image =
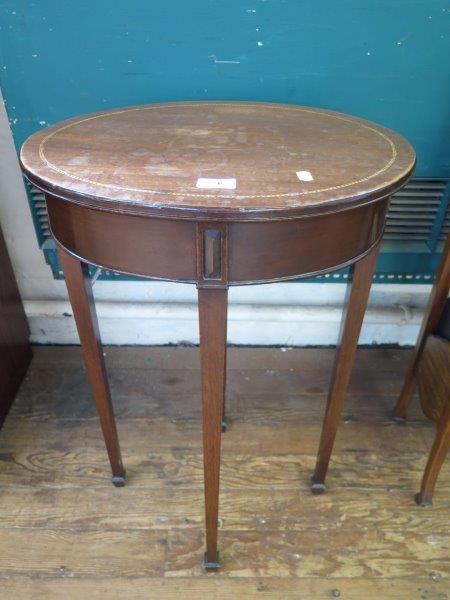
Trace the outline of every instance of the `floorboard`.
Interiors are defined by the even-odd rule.
[[[203,501],[198,348],[105,348],[105,352],[128,479],[124,489],[112,487],[106,453],[77,347],[36,347],[30,371],[0,435],[0,599],[170,598],[251,598],[450,599],[450,460],[443,465],[432,508],[417,507],[413,501],[434,435],[434,425],[424,418],[416,400],[405,425],[396,425],[390,415],[408,359],[410,350],[376,348],[359,350],[329,472],[327,494],[312,497],[307,484],[314,465],[333,357],[333,349],[231,348],[229,352],[227,386],[228,413],[231,425],[223,440],[219,533],[222,567],[218,574],[205,574],[199,565],[203,549]]]

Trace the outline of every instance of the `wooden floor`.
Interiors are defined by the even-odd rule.
[[[223,568],[216,574],[205,574],[200,567],[203,549],[203,505],[198,353],[196,348],[106,348],[106,354],[127,475],[127,486],[118,490],[111,485],[109,465],[77,348],[38,347],[28,376],[0,435],[0,599],[34,599],[174,598],[184,600],[208,598],[252,598],[450,599],[450,458],[443,467],[432,508],[418,508],[413,502],[434,434],[434,425],[424,419],[416,403],[406,426],[395,425],[389,417],[404,373],[409,350],[360,349],[329,473],[327,494],[312,497],[308,485],[317,448],[333,352],[328,349],[231,349],[229,353],[228,402],[231,425],[223,440],[219,543]]]

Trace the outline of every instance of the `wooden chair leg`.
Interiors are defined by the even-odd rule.
[[[436,435],[427,463],[422,480],[421,489],[419,493],[415,495],[415,499],[416,503],[422,506],[428,506],[432,504],[432,498],[437,478],[447,453],[450,446],[450,401],[446,407],[439,423]]]
[[[412,360],[409,365],[402,388],[402,389],[393,412],[393,419],[400,423],[405,421],[407,411],[412,401],[417,385],[415,377],[415,373],[418,361]]]
[[[326,488],[324,483],[332,451],[343,404],[351,373],[361,328],[366,308],[378,254],[379,246],[377,246],[366,256],[352,267],[347,290],[337,349],[331,380],[315,470],[310,483],[311,491],[316,494],[324,492]]]
[[[427,339],[428,335],[434,331],[438,325],[448,294],[450,287],[450,233],[446,241],[442,256],[443,256],[436,275],[435,283],[432,289],[416,344],[409,365],[401,393],[393,412],[394,418],[398,420],[404,420],[416,387],[415,377],[418,364],[422,355]]]
[[[227,307],[227,290],[216,288],[199,288],[198,293],[199,306],[200,348],[202,388],[203,422],[204,480],[205,492],[206,550],[204,560],[204,567],[208,570],[217,570],[219,566],[219,556],[217,548],[219,492],[221,428],[223,412],[223,400],[225,373],[226,335]]]
[[[64,274],[70,300],[80,339],[85,364],[90,381],[113,474],[112,481],[116,487],[124,486],[125,480],[125,471],[123,466],[107,376],[104,361],[103,353],[88,266],[58,246],[58,255]]]

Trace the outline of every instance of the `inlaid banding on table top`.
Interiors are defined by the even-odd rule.
[[[198,206],[236,209],[235,203],[242,201],[241,210],[286,209],[343,200],[392,186],[408,176],[414,164],[414,153],[408,143],[396,134],[362,119],[315,108],[261,103],[202,102],[146,105],[92,114],[35,134],[25,146],[22,156],[24,169],[55,189],[65,190],[69,193],[101,199],[144,203],[150,200],[155,207],[161,204],[153,196],[167,198],[163,203],[181,207]],[[236,189],[223,189],[229,186],[199,186],[198,181],[236,181]],[[299,177],[299,173],[314,173],[310,178]]]
[[[54,165],[45,155],[44,149],[46,142],[62,131],[90,120],[114,116],[133,111],[155,109],[158,105],[137,108],[133,108],[87,117],[64,126],[46,136],[39,145],[39,155],[42,161],[46,163],[48,167],[64,175],[85,183],[97,186],[103,186],[119,190],[140,192],[165,195],[179,196],[181,193],[168,190],[160,190],[148,188],[130,187],[119,186],[111,183],[103,183],[90,179],[77,176]],[[374,128],[358,122],[358,125],[381,136],[390,146],[391,154],[390,158],[384,166],[366,177],[355,180],[344,184],[317,189],[273,194],[233,194],[234,197],[239,199],[299,196],[341,189],[347,187],[370,180],[388,170],[393,164],[397,156],[396,146],[388,136]],[[351,123],[356,123],[351,118],[310,109],[295,107],[274,107],[278,110],[295,110],[318,114]],[[229,198],[229,195],[183,192],[182,196],[197,197],[220,197]],[[220,103],[206,103],[210,106],[225,106]],[[177,105],[167,105],[164,109],[177,107]],[[187,104],[183,106],[198,106]]]

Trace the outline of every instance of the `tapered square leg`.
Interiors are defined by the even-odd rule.
[[[315,470],[310,483],[311,491],[317,495],[325,491],[325,479],[334,443],[343,405],[352,369],[359,336],[365,312],[378,254],[379,246],[377,246],[366,256],[352,267],[352,272],[348,284],[337,350],[331,380],[327,404]]]
[[[219,492],[220,462],[220,451],[223,411],[223,402],[225,375],[226,334],[227,308],[227,290],[220,288],[199,288],[198,293],[199,306],[200,348],[202,388],[204,473],[205,499],[206,551],[204,561],[205,568],[209,570],[216,570],[219,566],[219,556],[217,548]]]
[[[112,482],[117,487],[123,486],[125,482],[125,472],[122,461],[118,437],[105,366],[97,318],[90,279],[87,265],[68,253],[58,246],[58,255],[64,274],[71,304],[81,344],[85,365],[91,385],[113,475]]]

